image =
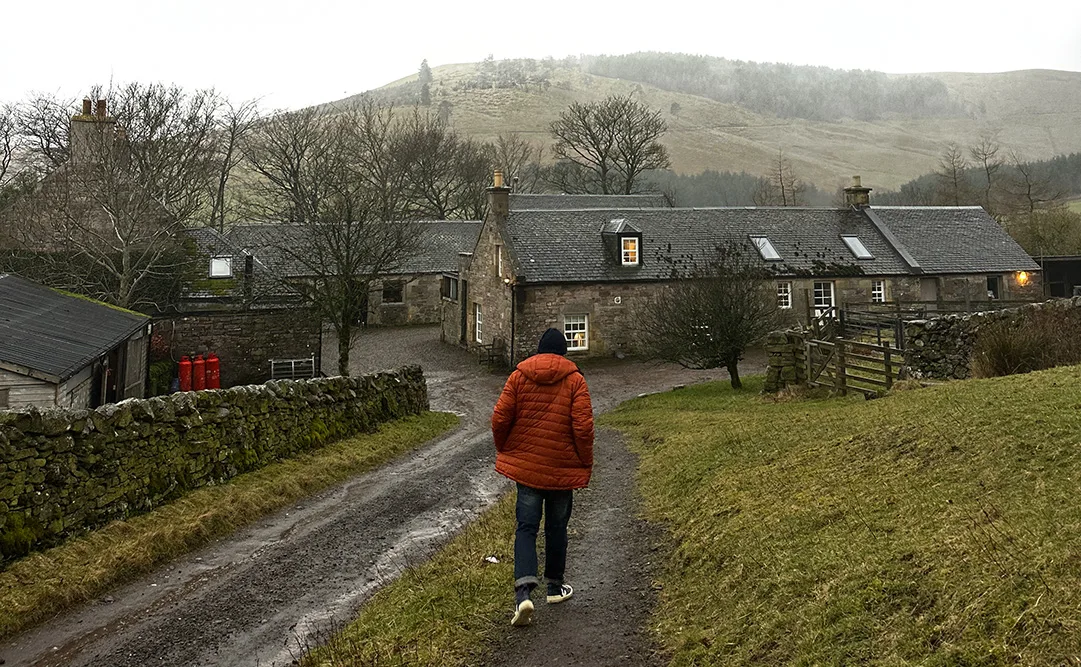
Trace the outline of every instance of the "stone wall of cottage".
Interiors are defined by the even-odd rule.
[[[417,274],[385,279],[379,282],[369,296],[369,324],[374,325],[397,326],[409,324],[433,324],[439,322],[441,317],[441,298],[440,289],[442,274]],[[398,282],[402,285],[402,302],[387,302],[383,300],[385,283]]]
[[[318,369],[320,350],[320,328],[318,319],[305,309],[256,310],[191,314],[155,321],[153,331],[155,336],[161,336],[173,359],[179,360],[181,355],[191,356],[213,352],[220,358],[222,387],[261,383],[270,379],[270,360],[308,358],[314,355]]]
[[[1016,308],[965,314],[950,314],[934,318],[910,321],[905,324],[906,346],[906,362],[913,377],[920,378],[953,379],[965,379],[971,376],[970,363],[975,342],[982,327],[993,322],[1017,322],[1034,309],[1062,308],[1073,311],[1081,319],[1081,296],[1032,304]]]
[[[315,449],[334,439],[374,430],[379,423],[428,410],[426,382],[418,365],[359,377],[276,382],[218,390],[180,393],[148,399],[134,399],[92,410],[50,410],[0,411],[0,561],[56,544],[68,537],[151,509],[198,487],[215,484],[298,453]]]
[[[509,348],[512,327],[511,318],[513,273],[506,249],[494,223],[486,221],[480,233],[480,239],[468,267],[462,274],[467,286],[464,295],[467,317],[466,343],[469,348],[473,349],[482,344],[487,345],[497,338],[506,342]],[[481,315],[481,330],[478,337],[476,319],[476,308],[479,304]],[[499,257],[502,253],[502,271],[500,274]],[[458,296],[463,297],[461,290]]]

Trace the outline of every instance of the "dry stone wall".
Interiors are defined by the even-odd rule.
[[[1067,309],[1081,309],[1081,297],[1032,304],[1016,308],[966,314],[951,314],[935,318],[909,321],[905,325],[906,349],[906,363],[912,376],[916,378],[955,379],[965,379],[971,376],[970,362],[975,342],[981,328],[993,322],[1018,321],[1034,309],[1062,308]]]
[[[0,562],[58,543],[70,536],[152,509],[192,489],[216,483],[350,435],[374,431],[380,423],[428,410],[428,395],[420,366],[408,366],[394,372],[382,372],[355,378],[340,377],[302,381],[274,381],[264,384],[177,394],[110,404],[94,410],[46,410],[0,411]]]
[[[800,386],[807,382],[805,334],[799,331],[778,331],[768,334],[766,341],[766,350],[769,356],[765,382],[763,388],[763,393],[776,393],[789,386]]]

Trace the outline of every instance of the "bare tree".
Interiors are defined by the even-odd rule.
[[[636,328],[640,347],[647,357],[679,363],[688,368],[727,368],[732,388],[741,389],[738,365],[746,349],[778,327],[781,321],[770,273],[757,259],[755,251],[744,244],[720,245],[688,271],[673,270],[675,280],[658,295],[636,311]]]
[[[1012,216],[1005,220],[1009,234],[1020,244],[1025,251],[1034,257],[1041,257],[1051,255],[1075,255],[1081,252],[1081,214],[1071,211],[1065,205],[1042,209],[1034,209],[1030,213]]]
[[[982,204],[985,210],[990,214],[995,215],[996,209],[992,194],[998,186],[998,174],[1004,162],[1000,155],[1001,147],[994,133],[987,132],[982,134],[977,143],[970,147],[969,152],[970,156],[983,173],[984,178]]]
[[[408,169],[409,196],[415,209],[414,216],[440,220],[457,218],[478,219],[483,217],[486,204],[485,191],[491,171],[489,147],[461,137],[435,114],[414,107],[413,112],[402,125],[402,135],[399,150],[403,152],[399,159]]]
[[[187,92],[175,86],[132,84],[110,92],[107,101],[91,113],[89,105],[59,127],[56,112],[67,103],[41,95],[23,107],[20,119],[32,152],[49,172],[32,196],[20,197],[15,203],[15,233],[30,272],[47,283],[81,292],[123,307],[163,307],[163,286],[174,286],[186,261],[177,240],[177,233],[206,208],[213,170],[213,126],[219,99],[212,91]]]
[[[951,141],[946,146],[939,160],[939,168],[935,173],[938,184],[939,198],[942,203],[955,206],[960,206],[968,202],[970,196],[969,187],[965,172],[969,165],[960,146]]]
[[[523,138],[517,133],[512,132],[508,134],[500,134],[493,146],[493,168],[502,170],[511,183],[515,192],[533,193],[542,191],[542,184],[545,175],[543,165],[544,146],[534,144]]]
[[[257,209],[266,219],[287,221],[278,237],[278,249],[301,275],[297,285],[319,319],[332,325],[338,340],[338,373],[349,375],[350,349],[357,336],[370,290],[383,276],[396,272],[405,260],[417,251],[422,241],[418,228],[404,220],[410,207],[406,195],[407,170],[401,155],[403,129],[390,110],[368,101],[349,108],[326,111],[314,108],[292,113],[281,113],[263,121],[245,145],[245,158],[262,180],[258,185]]]
[[[208,223],[220,232],[224,232],[228,211],[227,193],[230,179],[234,171],[242,160],[241,144],[259,121],[260,115],[257,100],[250,100],[237,105],[225,101],[224,112],[217,121],[217,135],[218,162],[212,204]]]
[[[785,155],[783,150],[779,150],[776,160],[772,164],[769,172],[760,180],[753,196],[754,203],[759,206],[799,206],[805,203],[806,184],[796,176],[790,160]]]
[[[0,191],[6,186],[8,181],[8,173],[15,155],[17,137],[13,106],[0,104]]]
[[[552,183],[567,192],[606,194],[632,194],[639,191],[641,175],[647,170],[667,168],[670,163],[666,149],[658,142],[668,128],[659,110],[653,110],[630,96],[611,96],[602,101],[589,103],[572,103],[549,128],[554,139],[553,152],[558,161],[552,173]]]
[[[1017,213],[1024,215],[1031,215],[1038,209],[1058,200],[1062,197],[1062,193],[1054,189],[1047,177],[1039,172],[1036,166],[1026,161],[1018,151],[1009,151],[1009,161],[1012,168],[1012,176],[1005,186],[1005,190],[1011,201],[1011,208]]]

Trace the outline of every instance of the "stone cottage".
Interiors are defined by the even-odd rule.
[[[530,209],[511,204],[518,198],[500,183],[489,189],[489,213],[472,253],[460,257],[460,280],[453,298],[444,299],[443,340],[457,341],[471,348],[497,347],[510,362],[530,356],[542,330],[552,325],[564,331],[572,355],[599,356],[635,352],[633,326],[635,309],[644,308],[672,282],[673,268],[692,266],[722,244],[746,244],[774,276],[778,307],[805,321],[834,307],[860,303],[972,301],[993,299],[1032,300],[1040,299],[1039,267],[980,207],[871,207],[868,189],[856,180],[845,192],[845,208],[680,208],[611,206],[595,197],[580,208],[567,208],[559,195],[549,207],[541,196],[529,200]]]

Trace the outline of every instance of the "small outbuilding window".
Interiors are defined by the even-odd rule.
[[[209,274],[209,278],[230,278],[233,276],[232,267],[232,257],[214,257],[210,259]]]
[[[760,253],[763,259],[770,261],[780,260],[782,258],[769,239],[763,236],[752,236],[750,238]]]
[[[441,294],[442,298],[452,301],[458,301],[458,281],[456,277],[452,276],[443,276],[441,284]]]
[[[842,239],[848,248],[857,259],[873,259],[874,255],[866,248],[858,236],[841,236]]]
[[[567,342],[568,351],[583,350],[588,350],[588,315],[584,314],[577,315],[565,315],[564,320],[564,332]]]
[[[782,309],[792,309],[792,282],[783,281],[777,283],[777,295],[778,307]]]
[[[384,283],[382,293],[382,299],[383,303],[403,303],[403,283],[398,281]]]
[[[7,388],[3,388],[5,389],[0,389],[0,408],[9,408],[10,406],[9,402],[10,398],[9,394],[10,390]]]
[[[871,299],[872,303],[885,303],[886,299],[885,292],[885,280],[874,280],[872,283]]]
[[[622,265],[627,266],[635,266],[639,264],[639,239],[636,237],[621,237],[622,257]]]
[[[474,318],[475,340],[476,343],[483,343],[483,334],[482,311],[480,303],[474,303]]]

